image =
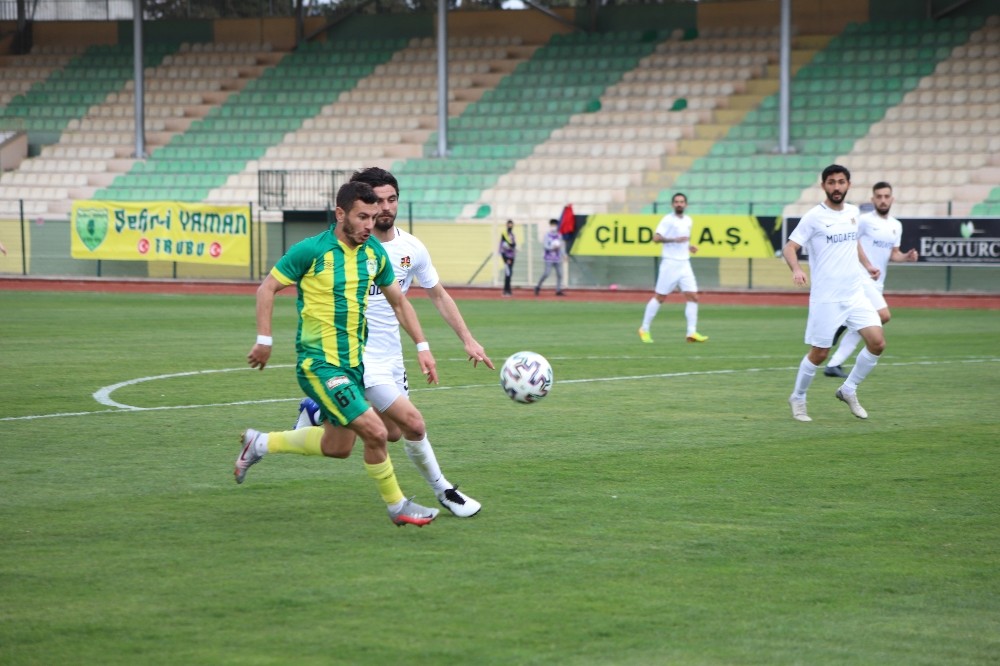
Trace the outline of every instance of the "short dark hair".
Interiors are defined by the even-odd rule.
[[[683,198],[686,204],[688,200],[687,195],[682,192],[675,192],[671,198],[671,202],[677,197],[679,196]]]
[[[336,199],[336,206],[346,212],[351,210],[356,202],[359,200],[367,204],[377,204],[378,198],[369,183],[350,181],[339,188]]]
[[[879,181],[873,186],[872,190],[873,192],[880,189],[889,189],[891,192],[893,188],[892,188],[891,184],[885,181]]]
[[[559,224],[559,220],[553,218],[549,220],[549,224],[551,225],[553,224],[557,225]]]
[[[366,183],[374,188],[386,185],[391,185],[395,190],[398,197],[399,189],[398,182],[391,172],[378,167],[369,167],[354,172],[351,178],[351,182],[359,182]]]
[[[836,164],[831,164],[822,171],[821,178],[821,182],[825,182],[831,175],[841,173],[845,175],[847,181],[850,182],[851,178],[850,171],[844,166]]]

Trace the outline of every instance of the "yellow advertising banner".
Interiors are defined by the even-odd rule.
[[[241,266],[248,266],[250,262],[250,211],[248,206],[222,206],[163,201],[143,202],[75,201],[72,208],[71,227],[71,257],[78,259],[165,261]]]
[[[663,215],[635,214],[598,214],[588,216],[586,223],[578,232],[572,247],[572,255],[609,256],[660,257],[662,246],[653,242],[654,232]],[[756,217],[748,215],[692,215],[693,222],[691,244],[698,247],[698,252],[692,256],[710,258],[767,258],[774,257],[775,252],[768,235]]]

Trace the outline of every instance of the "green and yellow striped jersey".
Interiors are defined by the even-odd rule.
[[[297,284],[299,321],[296,344],[299,361],[309,357],[321,359],[338,367],[359,367],[362,363],[363,348],[367,338],[367,323],[364,315],[372,283],[381,288],[391,283],[395,278],[391,263],[382,245],[373,236],[353,250],[341,243],[330,229],[320,234],[303,240],[293,246],[277,263],[270,274],[284,285]]]

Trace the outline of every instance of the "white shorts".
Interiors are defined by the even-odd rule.
[[[660,264],[655,289],[656,294],[668,295],[678,288],[683,292],[697,292],[697,285],[690,261],[682,261],[663,259]]]
[[[882,285],[877,281],[868,279],[863,284],[864,293],[866,297],[871,303],[875,307],[876,311],[884,309],[888,307],[882,291]]]
[[[827,303],[810,303],[804,342],[809,345],[820,348],[831,349],[836,331],[842,324],[851,330],[859,330],[873,326],[881,326],[881,320],[875,308],[863,292],[859,292],[855,298],[850,301]]]
[[[370,360],[366,358],[364,362],[365,366],[364,379],[366,400],[379,412],[385,412],[399,396],[408,396],[408,381],[403,361],[400,357],[394,361]]]

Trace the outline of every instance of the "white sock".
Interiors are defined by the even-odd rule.
[[[827,367],[832,367],[841,366],[853,353],[858,344],[862,339],[860,333],[854,330],[849,330],[843,334],[836,351],[827,363]]]
[[[255,440],[254,445],[254,450],[257,455],[264,455],[268,453],[268,445],[269,435],[266,433],[261,433],[261,435]]]
[[[649,331],[653,320],[657,314],[661,304],[654,296],[646,305],[642,325],[642,330]]]
[[[685,315],[687,323],[687,335],[694,334],[697,330],[698,308],[698,302],[687,301],[685,307]]]
[[[859,352],[854,366],[844,383],[844,387],[850,392],[856,392],[858,386],[874,368],[878,364],[879,356],[872,354],[866,347]]]
[[[807,354],[802,360],[797,373],[795,385],[792,396],[797,400],[805,400],[807,391],[814,378],[817,368],[809,359]]]
[[[442,492],[452,486],[443,475],[430,442],[426,436],[418,441],[404,440],[404,447],[408,457],[435,492]]]

